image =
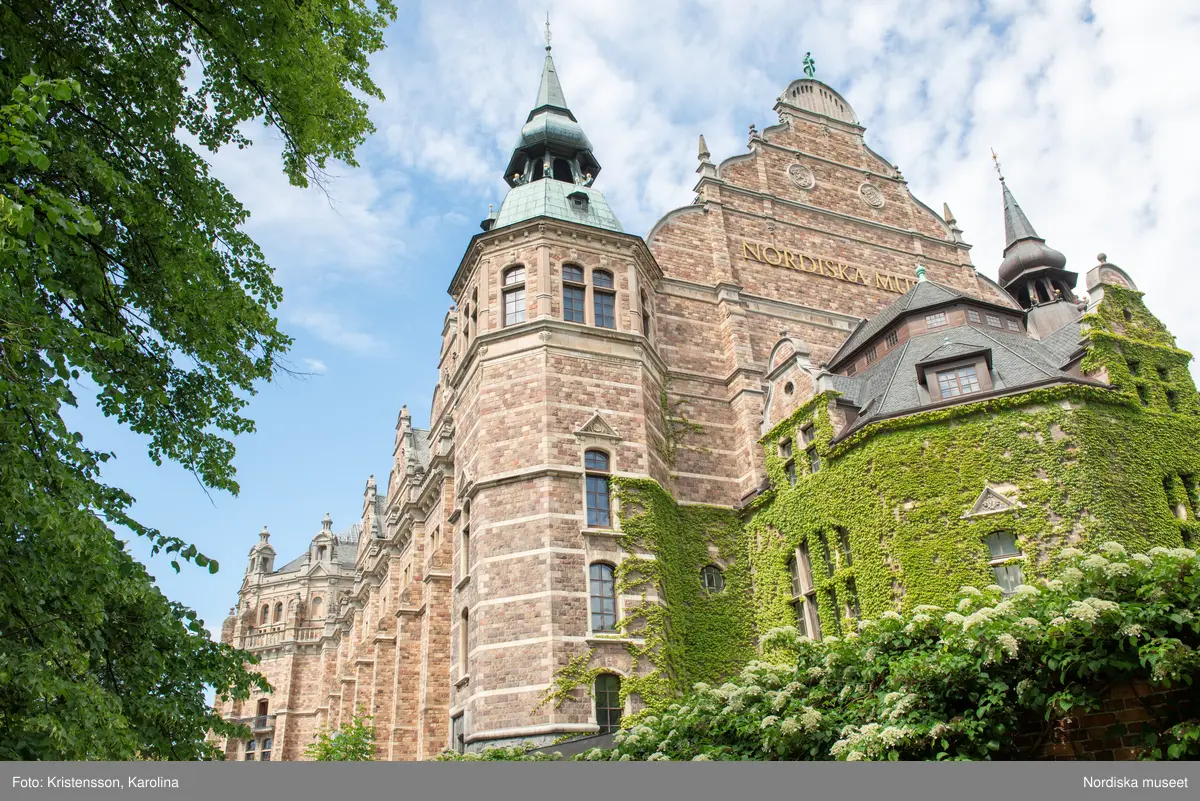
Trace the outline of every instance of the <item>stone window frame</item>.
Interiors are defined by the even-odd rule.
[[[590,272],[590,286],[592,290],[592,308],[593,318],[592,323],[594,327],[617,330],[617,298],[616,275],[614,271],[606,268],[593,268]],[[602,320],[608,322],[608,315],[601,315],[603,302],[600,298],[608,298],[611,302],[611,317],[612,325],[603,325]],[[606,285],[600,284],[597,279],[598,275],[606,275],[611,282]]]
[[[1001,586],[1004,595],[1010,595],[1013,590],[1005,589],[1001,581],[1001,568],[1007,573],[1010,569],[1016,569],[1019,580],[1014,587],[1024,583],[1023,571],[1019,563],[1024,560],[1024,554],[1020,547],[1015,533],[1007,528],[1002,527],[988,531],[983,538],[989,554],[988,565],[992,569],[996,585]],[[996,553],[992,547],[990,539],[1006,535],[1012,539],[1013,551]]]
[[[795,486],[797,477],[794,444],[792,438],[784,438],[778,442],[779,456],[784,459],[784,469],[790,485]]]
[[[981,323],[982,319],[978,311],[974,309],[968,309],[966,313],[968,321],[974,323]]]
[[[925,315],[925,323],[927,329],[938,328],[948,325],[948,318],[946,312],[941,311]]]
[[[277,601],[274,608],[274,612],[272,622],[275,623],[283,623],[284,607],[282,601]]]
[[[604,634],[609,635],[620,632],[619,624],[622,618],[621,612],[620,595],[617,589],[617,582],[616,575],[617,565],[612,560],[605,558],[592,559],[587,565],[588,587],[588,636],[592,637],[598,634]],[[593,607],[597,598],[601,601],[612,600],[612,624],[610,628],[596,628],[596,615],[600,615],[600,623],[602,627],[605,623],[606,614],[602,608],[598,613]],[[611,591],[611,598],[603,594],[604,586],[604,578],[593,576],[593,568],[607,568],[609,572],[609,580]],[[601,594],[597,594],[594,590],[594,583],[598,580],[600,584]]]
[[[597,674],[591,689],[594,700],[592,707],[593,722],[597,725],[599,734],[604,734],[616,731],[619,727],[620,721],[627,713],[629,700],[628,696],[623,703],[620,699],[620,693],[624,677],[615,671],[610,669]],[[616,693],[616,705],[603,707],[611,713],[606,716],[607,727],[601,723],[600,717],[601,690],[600,685],[601,679],[616,679],[616,685],[615,689],[606,689],[604,693],[605,697],[611,699],[613,693]],[[614,721],[611,714],[614,710],[617,716]]]
[[[463,508],[459,533],[459,557],[458,561],[460,574],[459,579],[459,586],[465,584],[470,577],[472,565],[470,549],[470,505],[469,500]]]
[[[800,634],[819,641],[822,637],[819,618],[819,606],[816,587],[812,577],[810,553],[806,543],[801,543],[794,550],[788,561],[788,568],[791,579],[792,592],[790,602],[793,608],[799,629],[802,623],[803,629]]]
[[[259,625],[264,626],[270,624],[270,608],[269,604],[263,604],[260,611]]]
[[[582,324],[587,324],[587,271],[585,267],[579,264],[571,262],[565,262],[561,265],[560,272],[562,287],[562,316],[564,321]],[[568,290],[579,293],[578,319],[567,317],[567,298]],[[578,277],[567,278],[567,272],[569,270],[578,270]]]
[[[1020,333],[1022,329],[1019,323],[1012,319],[1007,319],[1007,327],[1009,331]]]
[[[804,446],[807,462],[807,467],[809,475],[819,472],[821,468],[821,462],[815,441],[815,428],[813,422],[809,422],[800,427],[799,432],[800,439]]]
[[[526,321],[528,309],[526,288],[527,284],[527,267],[523,264],[515,264],[504,268],[501,272],[501,313],[502,327],[510,327]],[[519,293],[520,310],[516,310],[516,301],[513,302],[514,309],[510,319],[509,302],[510,295],[515,296]],[[520,275],[519,279],[510,280],[510,276],[516,275],[519,271]]]
[[[867,349],[865,353],[866,364],[869,366],[877,360],[877,349],[875,345],[873,345]]]
[[[469,634],[470,612],[469,606],[464,605],[458,618],[458,640],[459,650],[457,664],[459,676],[456,686],[463,684],[469,679]]]
[[[885,346],[889,349],[894,348],[898,343],[898,330],[893,330],[888,332],[885,338]]]
[[[317,619],[321,611],[321,607],[323,604],[323,599],[320,595],[311,597],[309,604],[309,614],[310,618]]]
[[[648,340],[653,340],[652,333],[651,315],[647,292],[644,289],[639,292],[639,304],[641,316],[641,334]]]
[[[465,736],[466,732],[465,723],[465,711],[462,711],[457,714],[450,717],[450,730],[449,743],[451,748],[457,753],[461,754],[465,753]]]
[[[257,741],[251,738],[250,740],[246,741],[243,752],[243,761],[255,761],[257,757],[256,749]]]
[[[271,754],[273,746],[273,737],[267,736],[261,742],[258,751],[258,761],[271,761]]]
[[[1001,317],[997,315],[988,313],[990,314],[985,314],[985,319],[988,326],[995,328],[1001,328],[1003,324],[1003,321]]]

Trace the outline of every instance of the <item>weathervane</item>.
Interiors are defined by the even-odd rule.
[[[547,11],[545,28],[546,50],[548,53],[551,49],[551,41],[550,18],[549,10]]]
[[[811,52],[806,52],[803,62],[803,70],[810,80],[815,77],[815,62],[811,55]]]
[[[1004,183],[1004,178],[998,158],[998,156],[994,150],[995,149],[991,149],[992,158],[994,163],[994,166],[999,176],[1000,181]]]

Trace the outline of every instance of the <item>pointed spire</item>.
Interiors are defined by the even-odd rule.
[[[699,139],[698,160],[702,162],[708,162],[711,155],[707,147],[705,139],[703,134],[699,134]]]
[[[1005,246],[1006,250],[1020,240],[1030,239],[1044,241],[1037,233],[1016,200],[1002,177],[1001,179],[1004,208],[1006,241]]]
[[[948,205],[948,203],[944,202],[943,207],[943,214],[945,222],[949,225],[954,225],[957,221]]]
[[[1015,283],[1020,277],[1043,272],[1047,270],[1060,271],[1071,276],[1071,285],[1074,286],[1074,273],[1065,272],[1066,257],[1060,252],[1048,246],[1038,234],[1015,199],[1004,178],[997,155],[993,149],[992,156],[1002,188],[1006,241],[1003,260],[998,271],[1001,286],[1020,295],[1019,287]]]

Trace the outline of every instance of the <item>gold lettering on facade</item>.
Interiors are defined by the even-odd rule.
[[[870,273],[857,266],[830,259],[815,257],[806,253],[795,253],[785,248],[778,248],[774,246],[754,244],[743,240],[743,258],[789,269],[813,273],[870,288],[871,283],[868,277]],[[914,279],[889,274],[876,271],[874,275],[874,288],[902,294],[913,286]]]

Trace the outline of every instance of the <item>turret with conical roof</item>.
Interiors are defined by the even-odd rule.
[[[621,226],[601,192],[591,187],[601,168],[592,151],[592,144],[569,108],[547,42],[546,55],[536,100],[521,131],[505,172],[505,180],[511,188],[494,219],[485,220],[482,228],[490,230],[540,216],[547,216],[620,232]]]
[[[1072,289],[1076,284],[1078,275],[1065,269],[1066,257],[1059,251],[1048,246],[1044,239],[1040,237],[1015,199],[1002,174],[1000,178],[1003,199],[1006,240],[1003,260],[999,268],[999,284],[1025,308],[1029,309],[1040,304],[1073,300]]]

